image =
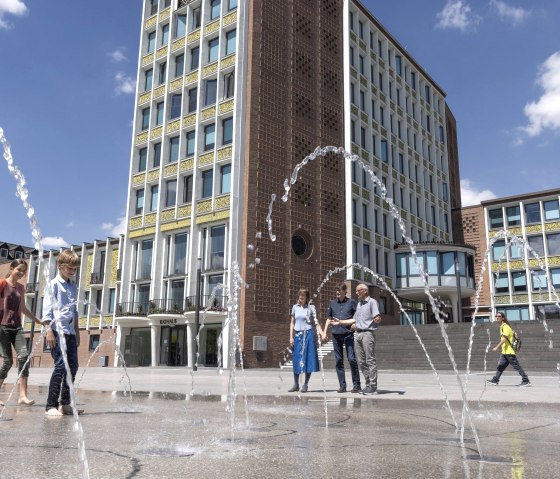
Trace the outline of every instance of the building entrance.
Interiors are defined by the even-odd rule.
[[[127,366],[134,367],[151,366],[151,328],[132,328],[129,335],[125,336],[125,347],[124,358]]]
[[[160,347],[160,365],[175,366],[186,366],[188,362],[188,351],[186,326],[176,326],[172,327],[166,326],[161,326]]]

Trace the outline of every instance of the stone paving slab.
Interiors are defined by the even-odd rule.
[[[516,388],[517,378],[513,374],[503,377],[503,386],[483,389],[482,376],[471,375],[470,407],[479,438],[482,460],[471,430],[467,428],[462,446],[451,413],[445,405],[433,374],[380,372],[381,394],[374,396],[336,393],[336,375],[328,371],[325,376],[326,396],[321,390],[321,374],[312,375],[311,393],[297,395],[285,392],[291,384],[291,374],[276,371],[250,370],[237,374],[237,399],[228,402],[229,371],[198,370],[194,376],[194,392],[190,369],[130,369],[133,394],[123,393],[122,371],[116,368],[96,368],[87,371],[78,390],[78,406],[86,411],[80,418],[91,478],[297,478],[311,475],[323,478],[442,478],[527,478],[558,477],[560,432],[559,385],[557,377],[540,376],[532,378],[535,385],[532,389]],[[77,435],[73,417],[53,419],[44,416],[49,370],[31,369],[29,395],[38,401],[33,407],[16,406],[12,399],[5,408],[1,422],[0,478],[86,478],[79,456]],[[443,374],[442,381],[450,396],[459,395],[456,378]],[[460,423],[462,403],[450,398],[454,419]],[[0,397],[5,402],[14,377],[11,373]],[[245,400],[243,381],[248,389]]]

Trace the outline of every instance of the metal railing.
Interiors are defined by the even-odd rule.
[[[154,299],[144,302],[133,302],[117,303],[116,316],[141,316],[143,317],[154,314],[182,314],[186,312],[191,312],[196,310],[196,296],[189,296],[182,301],[174,299]],[[208,306],[208,311],[215,312],[226,312],[227,297],[223,296],[215,296],[210,304],[208,304],[212,295],[201,295],[199,307],[199,311],[204,311]]]
[[[38,282],[35,282],[31,283],[27,283],[26,285],[25,292],[26,294],[30,293],[34,293],[38,291],[39,284]]]

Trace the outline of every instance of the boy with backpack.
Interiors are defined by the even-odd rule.
[[[500,376],[510,363],[521,376],[523,381],[518,386],[525,387],[530,387],[531,383],[528,377],[519,363],[516,356],[516,350],[514,344],[518,350],[517,342],[514,338],[514,334],[515,334],[503,312],[496,312],[496,320],[500,322],[500,341],[493,349],[493,351],[497,351],[501,346],[501,354],[496,372],[493,378],[487,381],[488,384],[494,385],[498,385]]]

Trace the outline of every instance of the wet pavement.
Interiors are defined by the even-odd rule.
[[[518,388],[516,375],[503,376],[501,386],[484,388],[482,376],[472,375],[469,379],[470,410],[480,439],[482,461],[470,428],[465,429],[463,445],[434,376],[427,373],[408,374],[380,371],[380,395],[336,394],[336,376],[331,371],[326,374],[324,395],[320,374],[313,375],[309,394],[285,393],[291,385],[291,371],[251,370],[236,375],[238,397],[233,403],[228,395],[229,371],[220,375],[211,370],[199,370],[193,377],[187,369],[130,369],[133,394],[126,393],[121,369],[96,368],[87,371],[80,384],[77,404],[86,411],[80,418],[91,478],[164,478],[185,477],[208,478],[292,478],[308,476],[331,478],[385,477],[390,478],[527,478],[558,477],[560,432],[560,388],[557,376],[532,376],[533,389]],[[77,434],[72,416],[54,419],[43,416],[50,370],[31,369],[29,396],[38,400],[33,407],[16,406],[13,396],[6,408],[0,426],[2,440],[0,476],[8,478],[79,478],[85,476],[79,458]],[[446,374],[440,379],[450,399],[455,420],[460,424],[462,403],[455,399],[460,396],[456,378]],[[14,379],[10,375],[0,397],[5,402]]]

